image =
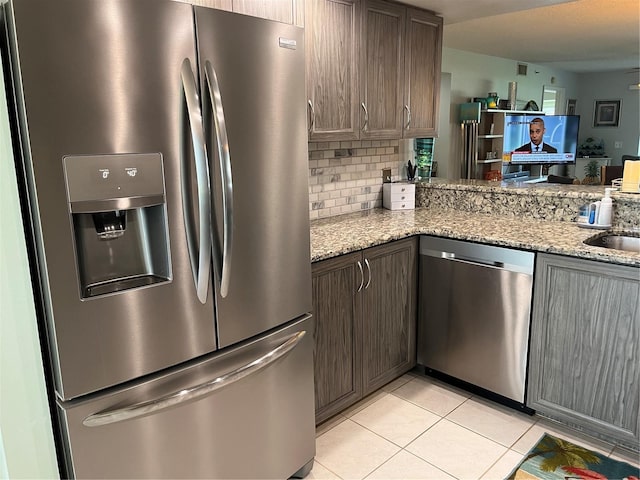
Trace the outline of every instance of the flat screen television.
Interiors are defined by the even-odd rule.
[[[539,165],[574,164],[576,160],[580,116],[576,115],[543,115],[532,113],[534,114],[511,115],[505,116],[503,158],[504,162],[514,165]],[[542,144],[537,140],[542,137]]]

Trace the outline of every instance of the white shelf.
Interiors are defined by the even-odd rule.
[[[504,161],[500,158],[501,159],[477,160],[478,165],[479,164],[487,164],[500,162]]]
[[[490,109],[485,109],[480,111],[483,113],[497,113],[514,114],[519,115],[523,114],[532,115],[545,115],[545,113],[541,111],[524,111],[512,110]]]
[[[492,134],[490,135],[478,135],[478,138],[481,139],[490,139],[499,138],[503,138],[503,135],[496,134]]]

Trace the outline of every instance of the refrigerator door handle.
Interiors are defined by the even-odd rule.
[[[190,214],[192,210],[190,177],[188,173],[190,167],[187,158],[183,157],[181,163],[182,201],[186,235],[189,254],[196,291],[198,299],[202,304],[206,303],[211,260],[211,240],[210,236],[211,224],[211,198],[209,186],[209,179],[208,164],[197,87],[189,58],[183,61],[181,69],[181,76],[187,115],[186,121],[191,135],[191,145],[193,149],[196,172],[199,220],[199,235],[195,234],[196,229]],[[199,236],[197,245],[195,237]]]
[[[222,375],[199,385],[179,390],[158,398],[111,410],[107,410],[93,414],[84,419],[83,424],[88,427],[97,427],[148,415],[183,403],[200,399],[218,390],[234,383],[265,368],[294,349],[305,335],[307,331],[303,330],[290,335],[285,342],[267,353],[231,372]]]
[[[215,240],[218,234],[216,226],[212,224],[212,232],[214,236],[214,246],[218,251],[214,253],[214,260],[217,264],[220,278],[219,292],[222,298],[227,296],[229,287],[231,267],[233,236],[233,184],[229,146],[226,128],[226,123],[218,80],[210,61],[205,61],[205,76],[213,113],[214,131],[215,135],[221,174],[223,221],[223,240],[221,249],[220,242]]]

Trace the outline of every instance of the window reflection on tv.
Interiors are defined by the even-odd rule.
[[[574,164],[576,159],[578,140],[579,123],[580,117],[576,115],[543,115],[535,114],[511,115],[505,117],[504,140],[503,160],[513,165],[546,164]]]

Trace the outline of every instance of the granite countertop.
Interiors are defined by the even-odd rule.
[[[535,251],[557,254],[610,263],[640,267],[640,252],[628,252],[585,245],[583,241],[601,231],[578,227],[574,222],[543,220],[524,216],[514,217],[427,207],[408,211],[392,211],[384,209],[376,209],[311,221],[311,261],[317,261],[418,234],[426,234]]]

